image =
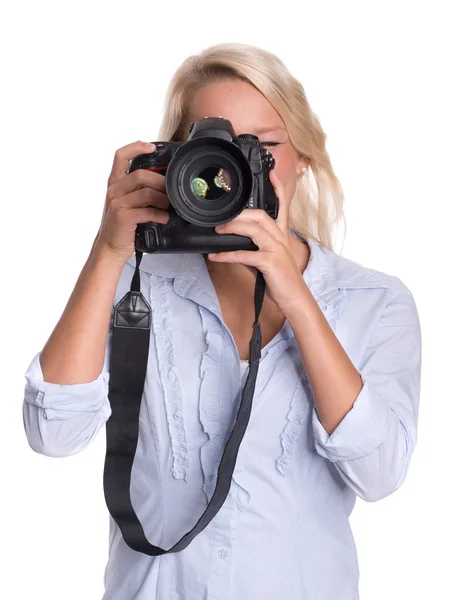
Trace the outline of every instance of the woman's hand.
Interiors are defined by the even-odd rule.
[[[115,154],[111,173],[109,177],[102,221],[93,246],[95,252],[106,252],[124,263],[135,253],[135,233],[137,224],[151,221],[161,223],[167,223],[169,219],[168,207],[170,203],[166,192],[165,179],[163,175],[147,169],[138,169],[131,173],[127,173],[131,159],[140,154],[151,153],[157,149],[155,145],[138,141],[118,149]]]
[[[290,243],[291,234],[288,227],[288,208],[281,182],[273,170],[270,170],[270,179],[279,200],[279,212],[276,220],[272,219],[263,209],[246,209],[231,221],[214,229],[219,233],[234,234],[248,236],[258,246],[259,250],[245,250],[229,251],[207,255],[214,262],[231,262],[243,264],[256,275],[256,269],[262,271],[266,284],[265,292],[285,315],[298,300],[303,291],[303,279],[295,259]]]

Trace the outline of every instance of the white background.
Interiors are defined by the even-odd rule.
[[[361,600],[394,600],[450,597],[450,416],[450,265],[449,226],[450,116],[449,19],[444,18],[448,2],[327,2],[323,1],[262,3],[242,2],[49,2],[13,2],[1,15],[1,237],[2,274],[1,413],[1,542],[3,574],[0,580],[1,598],[101,600],[108,545],[108,516],[102,490],[105,430],[81,454],[59,460],[35,454],[27,444],[22,421],[24,374],[34,355],[42,348],[62,312],[90,250],[101,219],[108,175],[116,148],[137,140],[156,140],[166,86],[176,68],[189,55],[217,42],[236,41],[262,46],[278,55],[305,87],[306,94],[327,135],[327,148],[346,195],[347,234],[343,248],[339,239],[335,250],[359,263],[400,277],[413,292],[420,315],[423,339],[422,389],[418,441],[406,481],[396,493],[374,504],[358,499],[351,520],[358,550]]]

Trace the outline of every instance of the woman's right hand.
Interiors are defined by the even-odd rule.
[[[156,148],[155,144],[150,145],[140,140],[118,149],[115,154],[112,169],[108,181],[108,185],[101,225],[94,241],[93,248],[95,252],[105,253],[124,263],[135,253],[135,232],[137,224],[151,221],[161,223],[167,223],[169,219],[168,207],[170,203],[166,192],[165,179],[164,175],[145,169],[138,169],[131,173],[127,173],[130,159],[142,154],[155,152]]]

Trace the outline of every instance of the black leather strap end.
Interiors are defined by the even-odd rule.
[[[151,308],[147,301],[141,292],[129,291],[125,295],[118,303],[115,308],[114,313],[113,325],[117,328],[150,329],[151,317]]]

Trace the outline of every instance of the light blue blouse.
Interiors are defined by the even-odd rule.
[[[339,341],[362,376],[363,386],[350,410],[330,436],[320,423],[298,345],[287,319],[279,333],[262,350],[250,421],[240,448],[229,495],[215,518],[182,552],[155,557],[130,550],[111,516],[109,558],[104,575],[106,600],[358,600],[358,558],[349,520],[357,496],[372,503],[394,492],[404,481],[416,441],[420,391],[421,341],[419,317],[411,292],[398,277],[360,266],[307,238],[311,255],[303,277]],[[132,475],[131,499],[149,542],[168,549],[195,525],[214,491],[219,460],[235,420],[248,370],[240,362],[237,347],[223,318],[218,299],[201,254],[144,254],[140,267],[142,291],[153,309],[148,368],[140,415],[140,432]],[[26,434],[32,449],[47,456],[68,456],[84,450],[111,415],[108,394],[111,323],[104,368],[96,381],[66,386],[43,381],[38,352],[27,369],[23,415]],[[116,292],[114,305],[129,291],[136,261],[134,256],[124,266]]]

